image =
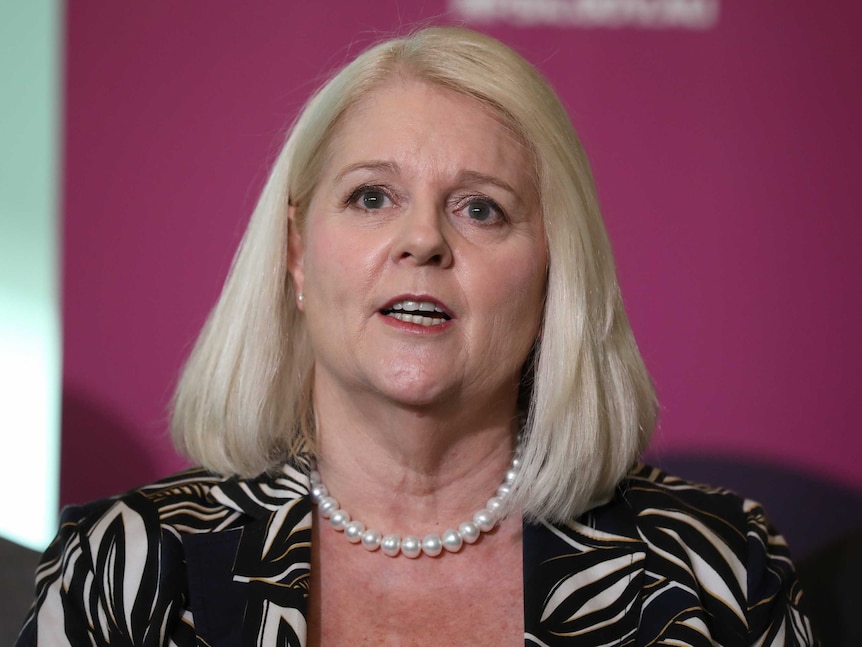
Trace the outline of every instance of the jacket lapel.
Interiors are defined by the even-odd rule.
[[[190,604],[197,634],[202,643],[214,647],[262,646],[303,647],[306,643],[306,618],[311,554],[311,527],[312,511],[306,465],[287,465],[275,476],[268,475],[255,480],[229,480],[213,488],[210,494],[219,502],[252,518],[242,528],[184,537],[189,576]]]
[[[247,584],[233,580],[233,569],[242,530],[236,530],[204,534],[183,534],[183,542],[188,576],[189,596],[197,638],[205,645],[224,647],[240,647],[243,622],[248,595]]]
[[[306,642],[306,629],[311,553],[311,527],[312,511],[310,498],[306,496],[286,504],[266,518],[258,519],[244,529],[239,545],[233,579],[248,582],[248,600],[243,625],[243,646],[257,646],[302,647]]]
[[[637,532],[631,512],[626,505],[612,505],[599,507],[601,519],[591,513],[573,523],[558,526],[543,523],[524,525],[524,567],[525,645],[570,645],[574,641],[595,645],[619,645],[634,644],[640,615],[646,552]]]

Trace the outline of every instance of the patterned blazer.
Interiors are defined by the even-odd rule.
[[[312,514],[306,463],[300,459],[277,474],[252,480],[224,479],[195,468],[117,497],[64,510],[58,536],[47,550],[37,571],[36,599],[16,644],[20,645],[272,646],[305,646]],[[527,646],[580,645],[782,646],[815,644],[807,616],[799,609],[802,596],[785,543],[768,523],[760,506],[724,490],[691,484],[641,464],[619,485],[615,498],[566,525],[524,524],[523,535],[525,642]]]

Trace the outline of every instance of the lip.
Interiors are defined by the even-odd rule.
[[[395,304],[406,301],[411,301],[432,303],[439,308],[451,320],[456,318],[454,312],[442,301],[432,296],[425,294],[402,294],[388,300],[378,311],[381,313],[386,310],[390,310]]]
[[[456,317],[452,309],[438,298],[425,294],[402,294],[390,299],[379,309],[377,314],[385,324],[400,330],[416,333],[431,334],[443,332],[451,327]],[[446,316],[444,321],[430,325],[424,325],[407,321],[403,321],[387,314],[387,311],[392,310],[395,305],[405,301],[412,301],[429,303],[436,306],[438,315],[441,311]]]

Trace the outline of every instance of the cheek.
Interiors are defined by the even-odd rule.
[[[305,261],[304,266],[307,284],[314,286],[317,291],[336,291],[347,286],[357,275],[357,270],[364,260],[356,240],[348,236],[338,235],[338,231],[319,226],[308,232],[306,240]]]
[[[509,336],[518,331],[522,331],[525,336],[524,343],[531,345],[537,333],[542,315],[546,281],[544,256],[539,253],[525,257],[510,258],[495,268],[488,268],[486,278],[486,295],[489,300],[489,304],[496,312],[494,326],[502,329],[499,333]]]

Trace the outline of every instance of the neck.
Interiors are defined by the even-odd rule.
[[[442,530],[472,514],[495,492],[511,462],[518,426],[514,396],[506,401],[470,407],[453,405],[423,408],[412,408],[362,397],[341,398],[332,396],[333,391],[316,388],[315,409],[318,426],[318,469],[331,494],[350,512],[368,524],[396,532]]]

